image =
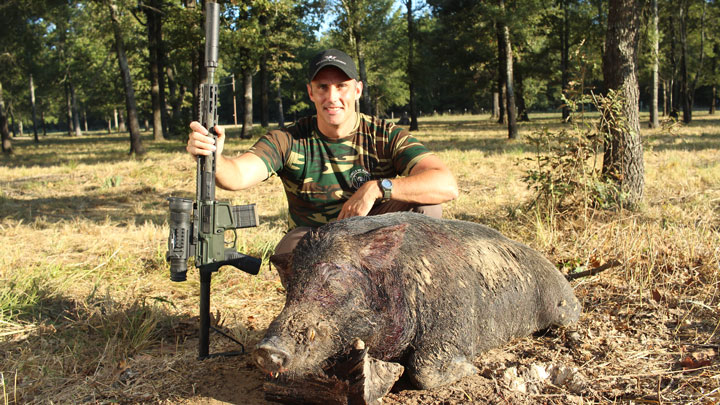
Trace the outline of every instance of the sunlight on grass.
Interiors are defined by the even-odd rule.
[[[195,190],[195,162],[186,155],[182,141],[153,142],[146,134],[147,155],[139,159],[128,158],[127,137],[96,133],[79,138],[50,135],[35,146],[29,137],[12,140],[16,155],[0,159],[0,367],[4,403],[33,402],[75,403],[106,391],[109,399],[122,396],[116,382],[131,368],[145,376],[127,402],[139,401],[149,392],[192,392],[193,388],[173,368],[190,367],[194,360],[199,282],[193,269],[185,283],[171,283],[164,256],[167,244],[167,196],[193,197]],[[533,151],[521,140],[507,141],[505,130],[484,115],[421,117],[419,131],[413,134],[441,157],[456,175],[461,192],[458,199],[445,205],[445,217],[488,224],[513,238],[540,250],[565,273],[588,268],[616,259],[623,264],[612,272],[638,294],[638,300],[652,299],[653,291],[671,291],[676,300],[698,301],[711,308],[719,308],[718,286],[720,274],[720,121],[705,114],[673,134],[644,129],[646,187],[644,202],[638,211],[601,211],[588,208],[571,213],[543,212],[529,206],[534,197],[522,178]],[[218,191],[217,198],[236,204],[256,203],[261,222],[258,227],[238,231],[238,250],[266,259],[260,274],[254,277],[226,267],[213,278],[213,317],[245,345],[253,343],[284,303],[284,294],[276,272],[266,262],[286,228],[287,207],[280,179],[273,178],[247,192]],[[562,126],[557,114],[538,114],[519,126],[521,137],[545,125],[554,131]],[[253,142],[231,137],[226,150],[229,155],[245,152]],[[717,314],[705,318],[714,324],[720,322]],[[708,332],[697,339],[713,337]],[[594,281],[580,281],[582,287]]]

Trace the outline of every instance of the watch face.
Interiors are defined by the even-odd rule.
[[[392,182],[388,179],[383,179],[381,182],[381,186],[386,189],[391,189],[392,187]]]

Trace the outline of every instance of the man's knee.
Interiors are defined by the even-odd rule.
[[[391,201],[380,205],[372,210],[368,215],[378,215],[386,213],[408,211],[420,213],[435,218],[442,218],[442,213],[443,209],[441,204],[431,205],[420,205],[403,203],[394,201]],[[314,229],[310,227],[298,227],[286,233],[276,246],[274,254],[290,253],[306,233]]]
[[[368,215],[379,215],[394,212],[405,212],[407,211],[420,213],[435,218],[442,218],[442,213],[443,209],[441,204],[427,205],[422,205],[414,204],[391,200],[376,206],[370,211]]]
[[[274,254],[289,253],[293,251],[295,247],[303,236],[308,232],[313,229],[310,227],[297,227],[287,232],[276,246]]]
[[[431,217],[440,219],[442,216],[443,209],[441,204],[437,204],[435,205],[424,205],[418,206],[411,210],[411,211],[420,213]]]

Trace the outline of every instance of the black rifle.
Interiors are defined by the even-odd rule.
[[[175,281],[186,281],[188,259],[194,256],[194,265],[199,269],[201,286],[200,295],[200,326],[199,359],[210,358],[209,351],[210,307],[210,287],[212,273],[217,271],[221,266],[230,265],[255,276],[259,272],[261,260],[237,252],[235,245],[237,238],[236,229],[258,226],[258,219],[254,204],[239,206],[231,206],[228,202],[215,201],[216,152],[209,156],[199,156],[197,160],[197,188],[195,201],[177,197],[169,197],[170,221],[170,228],[166,258],[170,264],[170,280]],[[207,83],[202,86],[202,100],[200,110],[200,121],[216,141],[217,137],[214,128],[217,122],[217,99],[218,87],[214,82],[214,74],[218,64],[219,9],[218,3],[207,1],[205,27],[206,28],[205,65],[207,72]],[[225,231],[233,231],[235,237],[231,247],[227,247],[225,241]],[[239,353],[233,352],[213,355],[230,355]],[[213,328],[225,336],[238,342],[217,329]]]

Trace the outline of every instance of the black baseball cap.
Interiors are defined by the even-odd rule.
[[[319,71],[325,67],[332,66],[341,70],[351,79],[359,80],[359,76],[356,69],[353,59],[345,53],[336,49],[329,49],[318,53],[311,59],[308,68],[308,80],[312,81]]]

